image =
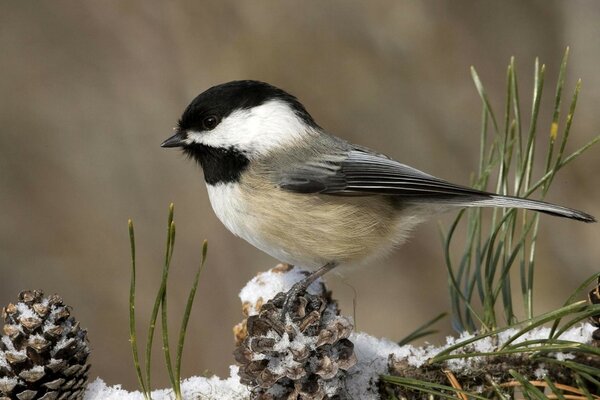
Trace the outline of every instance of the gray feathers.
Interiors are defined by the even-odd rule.
[[[168,147],[180,147],[202,164],[211,204],[217,216],[231,232],[283,262],[315,269],[327,264],[361,265],[386,254],[405,241],[414,227],[435,213],[458,207],[509,207],[524,208],[588,222],[594,221],[593,217],[583,212],[539,201],[498,195],[450,183],[324,132],[295,97],[267,84],[254,81],[241,81],[219,85],[199,95],[188,107],[181,118],[176,134],[162,144]]]
[[[316,154],[286,166],[277,178],[277,183],[282,189],[298,193],[324,194],[342,196],[363,196],[376,195],[393,196],[406,204],[417,203],[426,203],[462,207],[509,207],[530,209],[558,216],[589,222],[596,221],[591,215],[572,209],[540,201],[497,195],[450,183],[393,160],[364,148],[353,147],[345,150],[344,143],[337,142],[335,146],[328,146],[328,152]]]

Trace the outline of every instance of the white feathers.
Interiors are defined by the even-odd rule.
[[[241,197],[239,185],[232,183],[222,183],[214,185],[206,185],[209,197],[213,210],[220,221],[224,224],[226,228],[237,236],[245,237],[244,232],[249,230],[248,224],[248,220],[244,218],[246,205]]]
[[[242,191],[239,184],[235,183],[221,183],[214,185],[207,185],[207,189],[212,208],[216,215],[229,231],[235,235],[245,240],[257,248],[265,252],[278,260],[291,263],[299,261],[290,259],[282,244],[273,242],[265,239],[262,231],[260,222],[257,218],[256,214],[258,210],[262,209],[264,205],[250,201]]]
[[[271,100],[261,105],[248,109],[236,110],[222,120],[216,128],[211,131],[201,132],[188,131],[187,144],[194,142],[214,147],[221,148],[233,147],[243,152],[250,158],[266,154],[275,149],[293,145],[297,141],[312,133],[311,129],[301,120],[295,112],[286,102],[278,100]]]
[[[322,260],[314,261],[309,253],[300,259],[290,257],[285,240],[272,240],[270,235],[265,235],[265,229],[261,221],[266,219],[260,210],[264,210],[270,206],[263,203],[268,201],[265,197],[249,199],[247,193],[243,192],[239,184],[235,183],[220,183],[215,185],[207,185],[207,189],[212,208],[216,215],[229,231],[280,261],[315,268],[321,266],[326,262]]]

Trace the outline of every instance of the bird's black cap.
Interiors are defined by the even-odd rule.
[[[180,132],[189,129],[198,129],[202,127],[202,122],[205,117],[211,115],[216,115],[219,119],[223,119],[236,110],[253,108],[272,100],[279,100],[287,103],[302,120],[310,126],[319,127],[297,98],[282,90],[267,83],[253,80],[240,80],[221,84],[210,88],[199,95],[188,105],[180,119],[178,125]]]

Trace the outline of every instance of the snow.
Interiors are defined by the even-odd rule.
[[[357,363],[347,371],[345,383],[347,391],[351,398],[371,400],[379,399],[377,381],[380,375],[388,373],[388,356],[393,355],[395,360],[405,360],[410,366],[419,367],[423,365],[440,352],[456,344],[473,338],[472,334],[464,333],[457,337],[446,337],[446,343],[440,346],[429,345],[420,347],[410,345],[400,346],[388,339],[374,337],[362,332],[353,332],[349,338],[354,344]],[[286,291],[295,283],[306,276],[298,268],[287,271],[280,267],[261,274],[251,280],[240,292],[240,298],[247,306],[248,315],[257,314],[257,306],[274,297],[278,292]],[[183,399],[214,399],[229,400],[250,398],[250,393],[247,387],[238,382],[238,367],[232,366],[230,370],[230,376],[224,379],[214,376],[208,378],[195,376],[182,382]],[[142,392],[128,392],[122,389],[120,385],[109,386],[99,378],[88,386],[84,400],[144,400]],[[489,337],[478,340],[469,345],[469,351],[486,352],[494,352],[517,333],[517,329],[509,329],[493,338]],[[585,323],[568,329],[559,339],[582,343],[590,343],[593,332],[596,328],[590,324]],[[448,360],[447,367],[453,371],[478,368],[484,359],[479,356],[469,358]],[[514,344],[532,340],[548,338],[551,329],[544,327],[534,329],[512,342]],[[152,391],[152,399],[157,400],[165,400],[174,398],[171,389]],[[291,342],[287,336],[276,346],[294,348],[302,340],[307,340],[299,335]],[[317,294],[324,292],[324,286],[318,281],[310,286],[310,293]],[[547,372],[541,365],[535,372],[536,378],[541,379]],[[564,359],[572,355],[558,353],[553,355],[559,359]]]
[[[380,375],[387,373],[388,358],[391,353],[397,359],[405,359],[410,366],[419,367],[441,351],[462,341],[472,338],[471,334],[463,334],[457,338],[448,337],[445,344],[441,346],[416,347],[411,345],[399,346],[389,339],[373,337],[363,332],[353,332],[349,338],[354,344],[358,363],[349,370],[346,380],[346,388],[351,398],[370,400],[379,399],[377,388],[377,380]],[[204,399],[239,400],[250,399],[250,393],[247,387],[241,384],[237,375],[238,367],[230,366],[230,377],[222,379],[216,376],[208,377],[193,377],[182,381],[182,393],[184,399]],[[84,400],[145,400],[140,391],[128,392],[119,385],[109,386],[99,378],[88,385]],[[588,323],[567,330],[560,338],[582,343],[590,343],[591,333],[597,328]],[[511,330],[498,336],[497,345],[489,337],[473,343],[475,351],[492,352],[508,340],[517,331]],[[481,359],[477,357],[452,360],[447,366],[453,371],[476,367]],[[549,333],[549,328],[539,328],[531,331],[515,342],[547,338]],[[174,395],[170,388],[152,391],[152,400],[172,400]],[[541,367],[535,371],[536,378],[541,379],[548,372]]]
[[[26,303],[20,302],[16,304],[17,311],[20,315],[20,318],[27,319],[35,319],[40,320],[40,319],[33,309],[29,307]]]
[[[237,375],[237,367],[233,366],[230,369],[230,376],[224,380],[214,376],[208,378],[204,377],[194,377],[184,380],[181,386],[183,399],[202,399],[239,400],[250,399],[250,393],[247,387],[241,384]],[[123,389],[121,385],[109,386],[99,378],[88,385],[86,392],[84,396],[84,400],[145,400],[143,395],[140,391],[129,392]],[[153,390],[152,395],[152,400],[172,400],[174,396],[171,389]]]
[[[7,351],[15,351],[14,345],[8,336],[2,336],[2,338],[0,339],[6,348]]]
[[[399,346],[395,343],[385,338],[376,338],[365,333],[355,332],[349,338],[354,344],[358,361],[356,365],[349,370],[349,377],[347,381],[347,387],[352,397],[370,400],[378,399],[376,381],[379,375],[387,373],[388,356],[393,353],[395,360],[406,360],[410,366],[420,367],[440,352],[456,344],[474,338],[472,334],[464,333],[457,338],[447,336],[445,345],[435,346],[415,347],[411,345]],[[511,338],[518,330],[510,329],[499,334],[497,338],[487,337],[470,344],[470,351],[483,352],[494,352]],[[560,339],[580,343],[590,343],[592,334],[597,328],[590,324],[584,323],[570,329],[560,336]],[[484,357],[471,357],[469,358],[460,358],[448,360],[448,368],[453,371],[462,371],[480,367]],[[526,341],[541,339],[547,339],[550,333],[550,328],[543,327],[534,329],[512,342],[516,344]],[[554,357],[560,360],[575,357],[571,354],[554,353]],[[548,371],[541,367],[535,371],[536,378],[541,379]]]
[[[18,383],[18,379],[15,377],[4,377],[0,378],[0,395],[4,392],[10,392]]]
[[[542,380],[548,374],[548,370],[547,369],[542,367],[538,367],[534,372],[535,375],[538,380]]]
[[[285,265],[281,264],[278,266],[265,272],[259,274],[247,283],[239,294],[242,304],[249,304],[248,315],[254,315],[258,313],[257,305],[266,303],[270,299],[274,298],[277,293],[282,292],[286,292],[296,283],[306,277],[306,272],[300,269],[296,268],[286,271]],[[308,292],[312,294],[322,294],[324,290],[321,279],[318,279],[308,287]]]
[[[53,347],[50,352],[50,354],[54,357],[59,351],[72,345],[75,340],[73,338],[69,338],[65,335],[64,331],[63,334],[61,338]]]
[[[392,353],[398,352],[399,355],[406,356],[410,354],[407,350],[409,346],[400,347],[395,343],[385,338],[379,339],[364,333],[352,333],[349,339],[354,343],[354,348],[358,362],[348,372],[348,377],[346,383],[346,387],[351,398],[356,399],[363,399],[367,400],[380,398],[377,394],[377,382],[378,376],[387,372],[388,356]]]
[[[3,351],[0,351],[0,369],[11,369],[10,367]]]

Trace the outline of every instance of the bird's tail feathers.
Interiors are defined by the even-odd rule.
[[[596,222],[596,218],[591,215],[581,211],[549,203],[543,201],[533,200],[515,197],[490,194],[490,195],[472,198],[463,200],[459,199],[453,199],[452,203],[456,200],[455,205],[465,207],[494,207],[517,208],[532,210],[548,214],[582,221],[587,223]]]

